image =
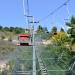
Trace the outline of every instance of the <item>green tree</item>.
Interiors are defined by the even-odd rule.
[[[37,33],[42,33],[43,32],[43,28],[40,24],[37,29]]]
[[[70,33],[70,40],[71,38],[70,44],[71,50],[75,50],[75,48],[73,48],[73,46],[75,43],[75,17],[73,15],[71,19],[69,23],[68,21],[66,24],[69,28],[67,32],[69,35]],[[72,56],[71,61],[69,65],[70,67],[72,64],[75,60],[75,55],[70,55]],[[75,75],[75,68],[74,66],[73,71],[69,72],[72,74],[70,75]],[[72,60],[74,57],[74,61]],[[72,63],[71,64],[71,62],[72,62]]]
[[[51,31],[53,33],[57,33],[57,27],[54,26]]]
[[[43,39],[47,39],[48,37],[49,32],[48,31],[47,27],[42,27],[40,24],[37,29],[37,33],[39,37]]]
[[[52,37],[53,43],[59,46],[62,45],[66,46],[69,40],[70,40],[66,33],[64,32],[58,32],[57,35],[53,35]]]
[[[68,43],[69,39],[70,41],[69,37],[68,37],[66,32],[57,32],[57,35],[53,35],[51,39],[50,39],[52,42],[53,47],[52,50],[54,54],[55,58],[57,58],[57,60],[55,60],[58,65],[64,69],[66,69],[68,66],[71,59],[70,52],[69,47],[68,49],[68,45],[69,41]],[[64,56],[65,56],[65,57],[64,58]],[[68,58],[69,58],[69,59],[68,60]]]
[[[69,20],[71,21],[66,23],[66,25],[71,28],[68,29],[68,33],[71,34],[72,39],[73,38],[75,38],[75,17],[72,16],[71,20]]]
[[[69,28],[70,27],[67,32],[68,32],[68,34],[72,35],[70,36],[72,40],[72,44],[75,43],[75,17],[72,16],[71,20],[69,20],[71,21],[66,23],[66,24]]]
[[[8,31],[9,31],[9,27],[4,27],[3,30]]]
[[[66,24],[67,26],[75,28],[75,17],[73,15],[71,19],[69,23],[68,21]]]
[[[14,27],[10,27],[9,30],[11,32],[13,32],[15,28]]]
[[[64,29],[62,28],[61,27],[60,32],[64,32]]]
[[[16,27],[15,30],[16,35],[17,34],[22,33],[24,33],[24,29],[22,28]]]
[[[0,26],[0,30],[4,29],[2,28],[4,27]]]
[[[57,27],[54,26],[51,30],[51,32],[52,36],[57,34]]]

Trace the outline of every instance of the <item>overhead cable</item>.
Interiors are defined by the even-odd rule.
[[[25,9],[24,0],[23,1],[23,6],[24,16],[25,14]]]
[[[38,21],[40,22],[46,20],[47,18],[55,13],[60,9],[66,5],[67,5],[67,3],[71,0],[68,0],[61,5],[51,12],[46,16],[43,18]]]

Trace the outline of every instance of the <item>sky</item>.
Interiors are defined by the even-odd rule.
[[[16,26],[18,27],[27,28],[28,26],[26,22],[26,19],[24,15],[23,6],[23,0],[0,0],[0,25],[5,26],[11,27],[10,26],[16,27]],[[75,17],[75,0],[70,0],[70,1],[67,5],[67,7],[66,6],[62,7],[62,8],[52,15],[48,16],[49,17],[44,20],[40,21],[40,23],[38,24],[35,24],[35,29],[39,24],[42,25],[43,27],[47,27],[49,31],[53,26],[59,27],[57,28],[60,29],[61,27],[65,29],[65,30],[67,29],[65,25],[66,20],[64,20],[68,18],[70,19],[73,14]],[[34,16],[34,20],[37,21],[41,20],[43,18],[48,15],[48,14],[54,10],[66,1],[67,0],[29,0],[29,5],[30,15]],[[68,7],[69,11],[69,15],[67,10],[68,9],[66,9]],[[25,7],[26,5],[26,0],[25,1]]]

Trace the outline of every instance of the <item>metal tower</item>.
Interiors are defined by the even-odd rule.
[[[33,40],[32,39],[33,43],[32,41],[33,45],[33,58],[32,56],[33,60],[33,65],[32,63],[33,67],[33,75],[36,75],[36,55],[34,43],[34,38],[35,40],[34,35],[34,17],[32,16],[30,16],[29,9],[29,1],[27,0],[23,0],[23,3],[24,15],[26,19],[28,27],[29,33],[30,33]],[[25,3],[25,1],[26,1],[26,2]]]
[[[27,27],[27,31],[28,29],[31,34],[32,26],[30,22],[32,21],[32,17],[30,16],[29,9],[29,1],[27,0],[23,0],[23,4],[24,16],[26,20]]]

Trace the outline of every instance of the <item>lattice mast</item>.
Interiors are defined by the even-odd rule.
[[[31,32],[32,24],[31,26],[30,22],[32,19],[32,18],[28,16],[30,16],[29,9],[29,0],[23,0],[23,4],[24,16],[26,20],[27,28],[26,27],[25,31],[28,30],[29,32],[30,34]]]

